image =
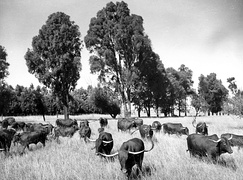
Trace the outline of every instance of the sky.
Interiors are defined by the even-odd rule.
[[[205,77],[211,73],[217,73],[217,79],[221,79],[225,87],[228,87],[227,78],[231,77],[235,77],[238,88],[243,89],[243,0],[126,0],[130,13],[142,16],[144,21],[144,28],[152,43],[153,50],[159,55],[162,62],[166,68],[171,67],[178,69],[182,63],[193,71],[194,88],[198,88],[198,78],[202,73]],[[10,64],[9,69],[10,74],[6,79],[7,83],[14,87],[18,84],[27,87],[31,84],[40,85],[35,76],[29,73],[24,56],[28,48],[32,48],[31,43],[34,36],[38,35],[40,29],[46,22],[50,14],[57,12],[63,12],[70,16],[70,20],[74,21],[79,27],[82,40],[86,36],[90,21],[92,17],[96,17],[96,13],[107,5],[110,1],[104,0],[20,0],[0,0],[0,45],[4,46],[8,55],[6,61]],[[81,52],[82,71],[80,73],[81,78],[79,80],[76,88],[85,88],[89,85],[95,86],[97,82],[97,75],[90,75],[89,60],[90,55],[85,46],[84,46]]]

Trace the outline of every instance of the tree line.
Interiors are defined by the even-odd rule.
[[[117,113],[122,113],[126,117],[131,117],[131,106],[134,105],[138,112],[138,117],[143,109],[147,112],[147,116],[151,116],[151,109],[155,109],[158,117],[161,112],[166,116],[170,115],[174,116],[175,110],[178,110],[180,116],[182,112],[187,113],[187,98],[192,97],[192,104],[196,109],[205,110],[215,113],[223,110],[224,103],[227,99],[228,91],[217,78],[215,73],[212,73],[207,76],[201,75],[199,79],[198,92],[192,88],[193,84],[192,78],[193,72],[183,64],[177,69],[171,67],[165,68],[158,54],[153,50],[151,41],[145,31],[143,25],[143,19],[140,15],[131,14],[127,4],[123,1],[114,3],[113,2],[107,3],[105,7],[98,11],[95,17],[91,18],[88,31],[83,41],[79,31],[79,27],[71,20],[69,16],[62,12],[57,12],[50,15],[45,23],[41,28],[38,35],[34,36],[32,40],[32,48],[29,48],[24,56],[29,73],[33,74],[45,88],[24,87],[18,86],[14,89],[7,85],[4,79],[8,74],[7,70],[9,65],[6,60],[7,54],[3,46],[1,46],[1,67],[0,71],[1,89],[1,114],[10,113],[9,109],[11,109],[13,100],[10,101],[8,97],[12,97],[19,98],[22,105],[14,107],[24,114],[39,113],[54,114],[63,109],[66,120],[69,113],[74,114],[96,112],[105,113],[109,113],[112,117],[116,117]],[[99,84],[97,88],[90,87],[86,89],[76,89],[77,81],[80,77],[81,65],[81,51],[84,45],[90,52],[89,64],[90,62],[90,72],[98,75]],[[37,107],[36,102],[42,102]]]

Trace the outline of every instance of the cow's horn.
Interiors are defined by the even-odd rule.
[[[151,127],[152,130],[156,130],[156,128],[152,127],[154,128]]]
[[[95,142],[97,140],[90,139],[88,136],[87,139],[92,142]]]
[[[128,151],[129,155],[130,154],[136,155],[144,152],[144,150],[136,152],[134,152]]]
[[[200,127],[204,124],[201,124],[197,127]]]
[[[113,142],[113,140],[109,141],[105,141],[103,140],[104,143],[108,144],[112,142]]]
[[[221,141],[221,138],[216,141],[212,139],[209,139],[209,140],[214,142],[217,143]]]
[[[109,155],[98,152],[98,154],[99,154],[105,157],[113,157],[118,155],[118,152],[117,152],[113,154]]]
[[[229,139],[228,137],[228,140],[231,140],[233,137],[232,133]]]

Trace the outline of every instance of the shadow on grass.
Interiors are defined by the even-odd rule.
[[[222,158],[220,158],[217,163],[219,165],[224,167],[229,168],[235,171],[236,171],[238,167],[237,166],[235,160],[233,158],[227,159],[226,160]]]

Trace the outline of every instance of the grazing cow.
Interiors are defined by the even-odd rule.
[[[11,146],[11,142],[16,132],[16,130],[12,128],[8,129],[4,129],[0,130],[0,139],[1,145],[0,149],[3,149],[1,150],[5,151],[5,153],[9,152]]]
[[[2,122],[2,126],[5,126],[2,128],[7,128],[7,126],[10,126],[15,122],[15,118],[11,117],[7,117],[9,118],[5,118]]]
[[[151,127],[151,125],[148,125],[144,124],[140,126],[139,125],[138,129],[137,129],[131,133],[132,135],[135,131],[139,130],[141,137],[141,138],[146,139],[151,139],[153,136],[153,131]]]
[[[122,119],[118,119],[117,126],[118,128],[118,133],[119,131],[119,130],[124,131],[125,131],[129,130],[129,132],[131,128],[135,127],[135,121],[133,120]]]
[[[142,171],[142,165],[144,154],[144,152],[148,152],[152,150],[154,148],[154,144],[153,141],[151,141],[152,145],[151,149],[147,150],[146,151],[144,147],[144,143],[141,139],[135,138],[134,138],[127,141],[122,144],[119,151],[111,155],[108,155],[100,153],[99,154],[105,157],[113,157],[117,155],[118,155],[119,160],[121,167],[122,172],[127,175],[128,179],[129,178],[132,171],[132,167],[136,164],[137,164],[138,170]]]
[[[60,143],[59,136],[65,137],[69,137],[71,138],[78,129],[79,131],[78,125],[74,125],[70,127],[55,127],[54,130],[54,139],[56,139],[57,143]]]
[[[198,133],[204,135],[208,135],[208,127],[205,122],[199,122],[196,126],[196,135]]]
[[[113,139],[111,134],[107,132],[106,132],[102,131],[104,132],[99,133],[99,136],[95,143],[96,155],[99,155],[99,153],[107,154],[109,155],[113,147]]]
[[[141,127],[139,126],[143,125],[143,119],[135,118],[134,118],[130,120],[134,120],[135,124],[134,127],[136,128],[137,127]]]
[[[101,129],[102,127],[106,127],[108,124],[108,120],[106,118],[102,118],[102,116],[99,120],[100,125]]]
[[[53,125],[49,123],[50,124],[35,123],[30,125],[29,124],[28,128],[25,129],[30,132],[39,131],[46,131],[48,135],[51,135],[54,128],[54,127]]]
[[[218,158],[221,154],[229,152],[227,153],[231,154],[233,152],[230,146],[229,141],[230,139],[223,137],[217,140],[214,140],[208,137],[201,134],[190,134],[187,138],[187,142],[188,150],[190,153],[190,155],[194,156],[198,155],[200,158],[204,157],[208,157],[215,161],[217,161]]]
[[[185,135],[189,135],[189,131],[187,127],[183,127],[181,123],[165,123],[161,126],[163,126],[163,131],[166,135],[166,133],[171,134],[176,134],[180,135],[184,134]]]
[[[14,128],[17,132],[19,130],[23,130],[24,131],[26,127],[26,126],[25,122],[14,122],[11,126],[11,128]]]
[[[82,125],[84,126],[81,126],[79,131],[80,139],[83,138],[84,138],[84,140],[87,144],[87,139],[91,140],[89,139],[91,135],[91,128],[88,126]]]
[[[15,121],[15,118],[11,117],[7,117],[9,118],[5,118],[2,122],[2,128],[6,129],[7,127],[12,125]]]
[[[46,131],[38,131],[36,132],[25,132],[16,134],[13,139],[13,143],[19,142],[23,147],[21,154],[23,154],[26,147],[29,149],[29,145],[32,144],[38,144],[36,143],[41,142],[45,147],[45,142],[47,139],[47,135]]]
[[[224,133],[226,134],[222,134],[221,137],[221,138],[224,137],[228,139],[231,137],[233,138],[230,140],[229,141],[231,146],[238,146],[238,150],[239,149],[243,147],[243,136],[241,135],[237,135],[229,133]]]
[[[75,118],[74,120],[70,119],[57,119],[56,121],[56,125],[59,127],[72,127],[73,125],[77,125],[78,126],[77,120]]]
[[[162,127],[161,123],[158,121],[154,121],[152,124],[152,129],[156,131],[154,132],[160,132],[160,131]]]
[[[86,120],[82,120],[80,123],[80,128],[83,126],[89,126],[89,121],[85,119]]]

